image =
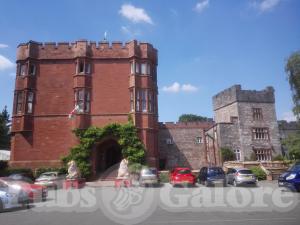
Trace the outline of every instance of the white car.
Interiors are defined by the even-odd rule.
[[[23,191],[18,188],[16,188],[13,186],[9,186],[3,182],[1,180],[0,182],[0,212],[4,211],[5,210],[20,207],[28,207],[29,205],[29,198],[27,194]]]
[[[35,181],[35,184],[37,184],[45,186],[49,188],[53,188],[55,189],[62,188],[64,182],[66,178],[66,176],[64,173],[56,172],[44,172],[46,173],[42,173]]]

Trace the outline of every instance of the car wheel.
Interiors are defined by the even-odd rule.
[[[0,212],[2,212],[4,208],[1,198],[0,200]]]
[[[237,187],[238,185],[236,181],[234,179],[233,181],[233,186]]]

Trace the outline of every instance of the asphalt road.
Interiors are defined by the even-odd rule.
[[[160,225],[170,224],[174,225],[178,224],[193,225],[206,224],[210,225],[227,224],[233,225],[237,224],[250,225],[270,224],[274,225],[281,224],[286,225],[293,224],[298,225],[300,220],[300,205],[299,201],[300,193],[294,193],[277,188],[276,182],[261,182],[258,188],[252,187],[244,187],[208,188],[201,186],[193,188],[173,188],[168,185],[165,185],[159,188],[129,188],[115,189],[110,187],[94,188],[87,187],[81,190],[76,190],[66,191],[62,190],[54,191],[49,191],[49,200],[45,202],[36,203],[29,209],[20,209],[8,212],[0,213],[0,225],[40,225],[44,224],[53,225],[74,225],[79,224],[90,225],[101,224],[105,225],[116,224],[129,224]]]

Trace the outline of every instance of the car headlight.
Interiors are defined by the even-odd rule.
[[[285,180],[291,180],[295,178],[297,176],[295,175],[297,174],[293,173],[291,174],[285,178],[287,179]]]

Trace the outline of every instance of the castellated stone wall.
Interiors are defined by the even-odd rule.
[[[195,122],[190,122],[188,123],[160,123],[159,130],[159,143],[160,159],[161,165],[163,164],[164,169],[171,169],[178,166],[183,167],[189,167],[193,169],[198,169],[207,164],[205,144],[205,130],[214,124],[210,122],[199,123]]]
[[[215,114],[215,120],[218,130],[218,142],[220,147],[229,147],[234,150],[237,149],[241,150],[241,159],[250,158],[255,149],[270,149],[272,152],[272,157],[281,154],[281,145],[275,109],[275,103],[274,90],[271,86],[261,91],[249,90],[242,90],[241,85],[235,85],[221,92],[213,97],[213,106]],[[262,128],[267,130],[268,134],[268,138],[258,140],[255,137],[255,128]],[[260,109],[262,118],[258,119],[254,119],[254,109]]]

